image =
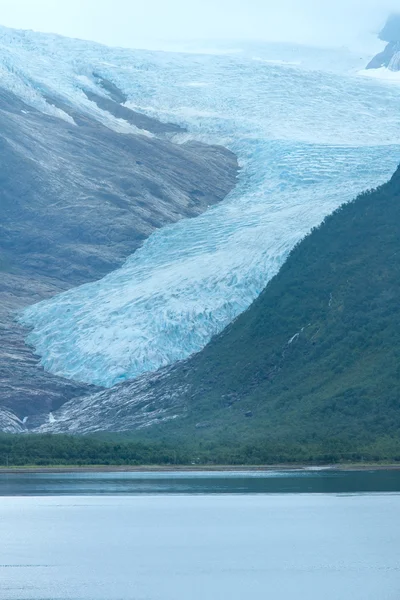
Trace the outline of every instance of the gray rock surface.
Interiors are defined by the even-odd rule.
[[[378,69],[384,67],[388,68],[393,71],[397,71],[400,70],[400,42],[394,42],[388,44],[384,50],[373,58],[367,66],[367,69]]]
[[[72,398],[96,391],[94,387],[81,385],[45,373],[24,341],[26,333],[15,321],[15,313],[23,307],[80,284],[100,278],[120,265],[157,228],[187,217],[194,217],[224,198],[236,183],[237,158],[226,149],[192,142],[184,144],[173,143],[171,135],[182,130],[175,125],[163,124],[120,105],[125,96],[110,82],[98,78],[102,91],[90,98],[101,108],[157,136],[118,133],[64,103],[62,108],[73,117],[77,125],[43,114],[28,106],[11,93],[0,88],[0,429],[22,429],[21,420],[25,419],[24,427],[33,425],[38,414],[51,412]],[[63,104],[53,97],[53,104]],[[102,97],[106,90],[110,99]]]
[[[373,58],[367,66],[367,69],[378,69],[382,67],[386,67],[393,71],[400,71],[400,14],[392,14],[388,19],[385,25],[379,36],[382,41],[386,41],[388,43],[384,50]]]
[[[392,43],[400,42],[400,14],[396,13],[392,13],[388,18],[383,29],[382,30],[379,35],[380,40]]]
[[[25,430],[24,424],[17,418],[15,414],[5,409],[0,408],[0,431],[7,433],[23,433]]]
[[[55,413],[37,415],[31,422],[31,428],[37,433],[51,433],[88,434],[102,431],[117,432],[134,431],[184,417],[186,412],[185,401],[190,390],[185,387],[181,380],[175,381],[175,373],[179,374],[183,363],[177,363],[177,365],[166,367],[154,373],[146,374],[133,381],[125,383],[103,391],[74,398],[66,403]]]

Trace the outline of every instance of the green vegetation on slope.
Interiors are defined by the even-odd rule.
[[[167,439],[198,440],[199,444],[234,445],[251,448],[303,447],[361,453],[367,448],[378,457],[397,456],[400,436],[400,174],[398,170],[391,181],[378,189],[362,194],[354,202],[344,205],[294,248],[281,270],[251,307],[200,353],[176,369],[170,381],[178,384],[184,381],[189,390],[184,399],[187,416],[148,432],[147,436],[163,435]]]

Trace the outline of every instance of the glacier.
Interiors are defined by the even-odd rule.
[[[100,280],[69,291],[27,308],[19,318],[31,330],[26,342],[35,348],[44,369],[69,379],[109,387],[188,357],[203,347],[249,306],[284,262],[294,245],[339,205],[354,198],[361,191],[386,181],[398,165],[400,152],[399,87],[358,75],[369,58],[349,51],[296,47],[280,44],[249,44],[236,47],[186,52],[163,52],[109,48],[93,43],[28,32],[0,31],[0,66],[3,83],[34,107],[68,119],[68,113],[52,105],[50,97],[59,98],[118,130],[132,132],[131,126],[106,114],[86,98],[81,86],[94,86],[94,73],[112,82],[127,95],[127,106],[164,121],[184,126],[188,132],[174,135],[175,144],[194,139],[226,146],[239,156],[241,170],[236,189],[221,203],[195,219],[184,220],[155,232],[120,268]],[[6,39],[13,35],[12,49]]]

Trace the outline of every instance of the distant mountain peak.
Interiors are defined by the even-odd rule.
[[[367,66],[367,69],[378,69],[384,67],[392,71],[396,71],[400,70],[400,13],[392,13],[388,18],[384,27],[379,35],[379,39],[388,43],[384,50],[374,57]]]
[[[392,13],[388,18],[384,27],[380,33],[379,38],[383,41],[387,42],[392,43],[400,42],[400,13]]]

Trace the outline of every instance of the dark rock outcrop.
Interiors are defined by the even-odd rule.
[[[380,40],[392,43],[400,42],[400,14],[393,14],[389,16],[389,17],[383,29],[379,35]]]
[[[388,43],[384,50],[373,58],[367,66],[367,69],[377,69],[383,67],[389,68],[391,70],[396,71],[400,70],[400,14],[393,14],[388,19],[385,26],[379,36],[380,40],[388,42]]]
[[[77,125],[44,114],[26,105],[10,92],[0,89],[0,410],[0,429],[12,429],[15,414],[19,419],[54,410],[73,397],[95,391],[92,387],[78,384],[45,373],[24,341],[26,333],[15,321],[15,313],[23,307],[80,284],[98,279],[119,266],[156,229],[185,217],[196,216],[225,197],[235,184],[237,172],[237,158],[226,149],[197,143],[175,144],[168,137],[181,129],[177,126],[161,123],[122,106],[123,94],[110,81],[100,80],[101,92],[91,97],[102,109],[158,136],[117,133],[71,106],[62,105]],[[110,96],[104,99],[104,89]]]

